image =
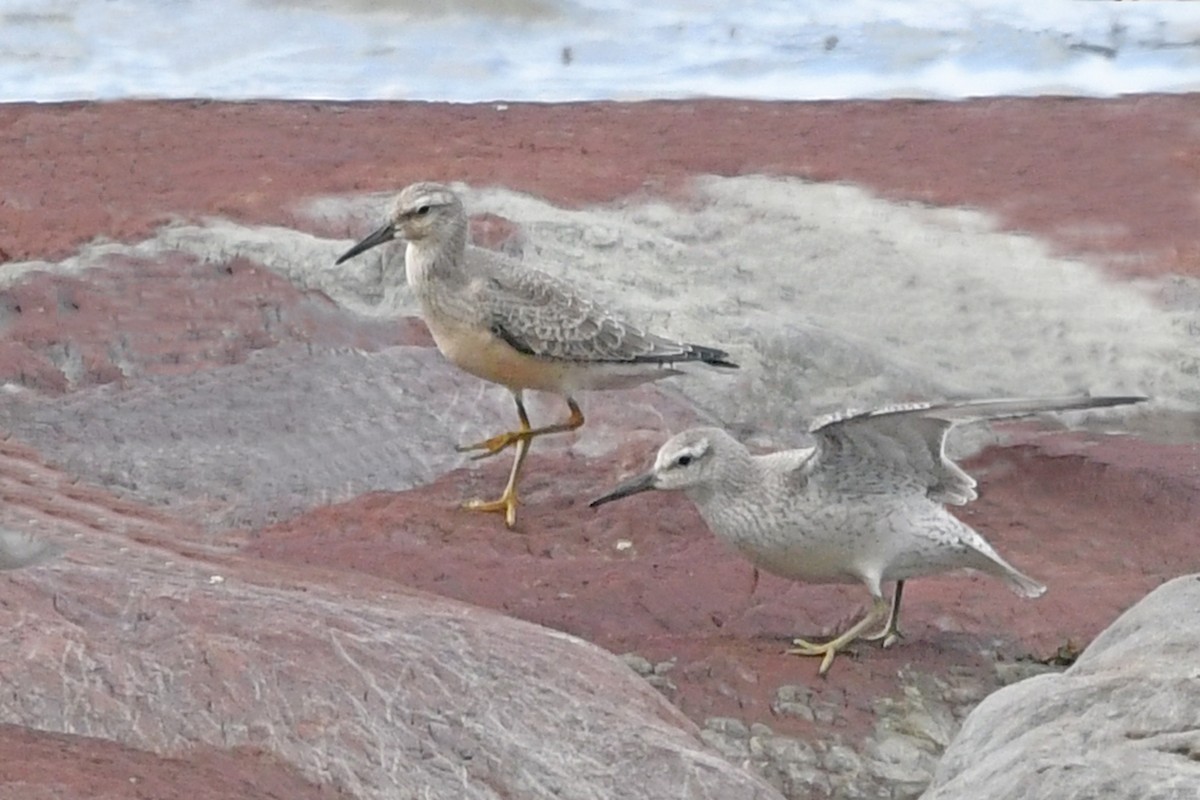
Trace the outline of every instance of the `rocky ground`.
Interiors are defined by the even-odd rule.
[[[1187,575],[1163,584],[1107,628],[1065,673],[1040,676],[991,695],[972,713],[940,762],[927,800],[974,798],[1093,796],[1173,800],[1193,797],[1200,788],[1200,716],[1196,689],[1200,674],[1191,656],[1200,644],[1197,627],[1190,623],[1200,611],[1200,575]]]
[[[0,649],[4,683],[5,797],[73,797],[103,779],[108,797],[171,796],[146,785],[238,779],[245,796],[552,796],[656,796],[656,780],[681,781],[697,796],[917,796],[967,713],[997,687],[1064,665],[1149,589],[1197,569],[1200,242],[1196,235],[1200,97],[1122,99],[773,104],[724,101],[570,106],[280,103],[133,103],[0,106],[0,373],[8,390],[0,409],[0,522],[69,543],[66,557],[0,579],[0,612],[12,632]],[[724,424],[760,448],[801,442],[803,418],[842,406],[935,396],[1077,391],[1149,392],[1156,400],[1142,411],[1015,424],[961,438],[982,496],[961,513],[1010,559],[1051,587],[1045,598],[1025,602],[983,576],[956,574],[910,583],[902,642],[887,651],[864,645],[818,680],[813,663],[780,655],[789,635],[832,633],[864,609],[862,589],[795,585],[762,575],[715,542],[683,498],[653,495],[589,511],[585,501],[645,464],[668,433],[702,420]],[[498,491],[508,469],[502,458],[468,465],[451,447],[511,421],[506,394],[452,370],[433,349],[386,251],[332,270],[332,257],[375,222],[385,194],[417,178],[463,182],[478,242],[579,280],[671,333],[727,346],[745,366],[737,376],[701,375],[584,400],[589,423],[576,435],[538,443],[528,465],[519,531],[455,509],[463,498]],[[562,413],[550,398],[533,406],[538,419]],[[602,650],[516,620],[577,636]]]

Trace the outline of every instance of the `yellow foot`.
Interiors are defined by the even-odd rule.
[[[515,526],[518,501],[515,491],[507,492],[495,501],[486,501],[475,499],[465,502],[462,507],[467,510],[504,514],[506,526],[511,529]]]
[[[883,648],[889,648],[905,635],[897,628],[891,627],[872,635],[863,637],[863,641],[880,641]]]
[[[839,636],[825,643],[816,644],[803,639],[795,639],[793,643],[794,647],[786,651],[787,654],[806,656],[822,656],[822,661],[818,671],[819,675],[824,676],[830,668],[837,653],[842,651],[845,647],[860,637],[862,633],[882,619],[887,610],[887,605],[877,593],[873,600],[871,611],[861,620]],[[893,624],[889,623],[886,627],[891,628]]]
[[[785,651],[787,654],[805,656],[822,656],[822,661],[818,671],[819,675],[824,676],[830,668],[836,655],[848,642],[840,641],[841,637],[822,644],[811,643],[803,639],[794,639],[793,647]]]
[[[797,638],[793,640],[793,648],[786,650],[787,654],[804,655],[816,655],[825,653],[826,643],[813,643],[801,638]]]
[[[525,439],[531,439],[531,430],[515,431],[506,432],[472,444],[455,446],[458,452],[484,451],[471,457],[474,461],[495,455]]]

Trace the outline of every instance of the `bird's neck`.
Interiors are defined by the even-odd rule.
[[[465,262],[466,226],[456,227],[445,237],[430,237],[417,240],[410,240],[407,245],[405,260],[407,282],[415,290],[419,292],[431,284],[445,280],[454,280],[461,277]]]
[[[731,528],[738,529],[749,521],[746,517],[755,517],[754,510],[761,506],[760,494],[767,478],[757,460],[747,452],[735,455],[736,463],[727,463],[718,479],[698,486],[688,488],[686,492],[709,527],[720,535],[723,530]]]

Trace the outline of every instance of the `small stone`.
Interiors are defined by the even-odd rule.
[[[811,703],[813,692],[808,687],[796,685],[782,685],[776,692],[775,699],[771,707],[776,714],[796,717],[810,722],[815,721],[815,715]]]
[[[1033,661],[1018,661],[1016,662],[999,662],[994,665],[995,674],[1001,685],[1006,686],[1037,675],[1062,672],[1064,668],[1044,664]]]
[[[730,735],[724,729],[711,727],[713,723],[733,722],[742,725],[738,721],[725,718],[710,718],[706,723],[706,727],[700,730],[700,736],[703,741],[730,760],[743,760],[749,757],[749,751],[748,744],[744,736]]]
[[[957,712],[964,707],[977,705],[990,692],[981,682],[977,681],[970,685],[966,684],[949,688],[943,693],[943,700],[955,708]]]
[[[633,671],[642,676],[647,676],[654,672],[653,666],[649,660],[635,653],[630,652],[619,656]]]
[[[768,726],[762,723],[756,723],[758,722],[750,724],[749,732],[752,737],[774,737],[774,731]]]
[[[822,760],[823,765],[828,771],[836,773],[854,773],[859,771],[861,767],[861,759],[857,753],[850,748],[840,744],[830,744]]]
[[[833,794],[833,786],[829,779],[821,770],[802,763],[789,763],[784,766],[783,773],[782,790],[787,797],[803,797],[812,796],[825,797]],[[844,791],[839,793],[839,797],[848,797]]]
[[[672,658],[672,659],[655,664],[653,670],[656,675],[660,675],[664,674],[672,669],[676,666],[676,659]]]
[[[766,759],[770,763],[778,767],[788,764],[795,764],[816,765],[818,759],[812,747],[801,739],[791,737],[769,734],[750,738],[750,745],[751,753]]]
[[[678,690],[677,685],[668,678],[662,675],[654,674],[645,677],[645,680],[654,688],[669,697]]]
[[[749,738],[750,732],[745,724],[736,718],[724,717],[710,717],[705,722],[705,728],[729,736],[741,738]]]
[[[915,741],[905,735],[885,735],[870,748],[871,761],[870,770],[873,774],[883,778],[889,782],[908,784],[923,788],[929,783],[936,760],[922,749]]]

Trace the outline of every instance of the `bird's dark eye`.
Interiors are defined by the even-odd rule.
[[[416,211],[416,216],[423,216],[427,215],[430,210],[430,205],[423,205],[418,207]]]
[[[676,465],[681,467],[685,467],[691,464],[693,460],[693,456],[689,454],[685,454],[680,456],[676,460]]]

